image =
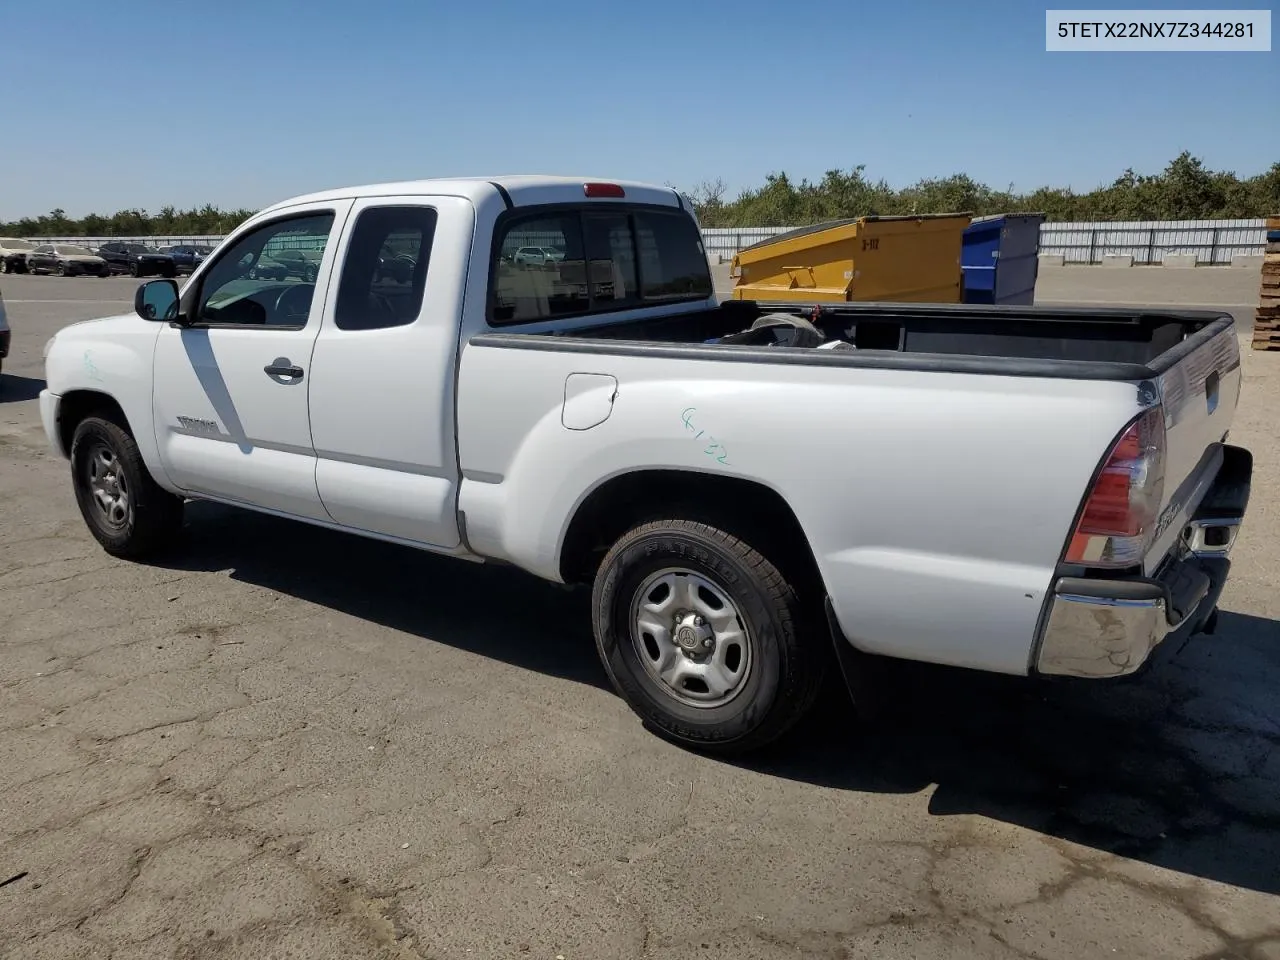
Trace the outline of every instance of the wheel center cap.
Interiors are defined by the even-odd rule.
[[[678,619],[674,633],[675,642],[686,655],[705,654],[713,644],[713,633],[710,626],[691,613]]]

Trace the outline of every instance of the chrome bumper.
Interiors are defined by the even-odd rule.
[[[1131,674],[1141,668],[1155,648],[1172,635],[1182,638],[1213,629],[1218,601],[1231,568],[1228,557],[1238,535],[1248,501],[1252,463],[1251,455],[1239,448],[1225,448],[1231,452],[1196,516],[1184,527],[1173,557],[1156,577],[1108,580],[1062,576],[1056,581],[1034,665],[1041,675],[1107,679]]]

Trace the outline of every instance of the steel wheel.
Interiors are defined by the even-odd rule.
[[[104,522],[113,528],[123,528],[129,523],[132,506],[128,484],[115,453],[104,443],[98,442],[91,448],[85,460],[86,483],[92,495],[93,502]]]
[[[643,668],[664,692],[686,705],[710,709],[730,702],[740,693],[750,673],[752,662],[752,639],[739,610],[723,589],[710,579],[687,568],[663,568],[645,579],[632,598],[631,639]]]

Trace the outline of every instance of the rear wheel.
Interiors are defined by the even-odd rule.
[[[129,272],[130,276],[136,278],[140,276],[140,268],[138,263],[131,263],[129,266]]]
[[[616,542],[601,564],[593,589],[593,620],[599,654],[615,688],[640,717],[669,739],[691,747],[725,753],[743,753],[764,746],[789,730],[811,708],[820,687],[823,646],[810,631],[813,621],[778,568],[742,539],[708,524],[682,519],[653,521],[634,528]]]
[[[67,269],[64,263],[59,262],[56,266],[54,271],[56,276],[61,277],[65,277],[67,274]]]
[[[89,530],[107,552],[122,558],[139,559],[165,546],[176,537],[182,522],[183,500],[160,488],[151,476],[131,435],[116,423],[97,417],[88,417],[77,426],[72,440],[71,457],[74,490],[79,508]]]

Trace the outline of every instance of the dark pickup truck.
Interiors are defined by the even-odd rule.
[[[106,261],[112,273],[126,273],[135,277],[154,275],[171,278],[177,275],[177,265],[173,257],[139,243],[120,241],[112,241],[102,245],[96,253]]]

